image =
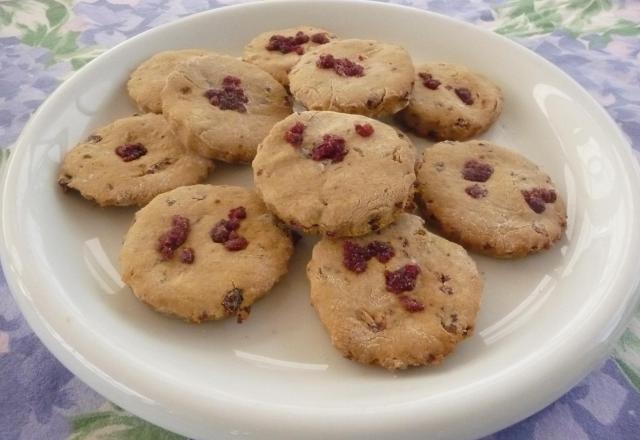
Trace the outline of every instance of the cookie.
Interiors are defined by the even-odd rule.
[[[168,77],[166,86],[162,93],[162,102],[163,112],[180,141],[204,157],[234,163],[247,163],[253,159],[257,146],[275,123],[284,118],[291,113],[291,104],[285,88],[270,75],[256,66],[225,55],[213,54],[191,59],[179,65]]]
[[[202,49],[184,49],[186,50],[167,51],[158,53],[145,61],[133,71],[127,84],[127,90],[130,96],[136,103],[139,109],[144,112],[162,113],[161,96],[161,92],[165,85],[167,77],[175,68],[177,64],[194,57],[205,55],[210,52]]]
[[[427,231],[421,218],[410,214],[401,214],[393,224],[383,230],[355,239],[323,239],[315,245],[307,271],[311,287],[311,302],[330,335],[332,344],[347,358],[366,364],[376,364],[388,369],[402,369],[412,366],[440,363],[460,341],[472,335],[483,289],[483,281],[473,261],[462,247]]]
[[[65,190],[72,189],[77,190],[84,197],[97,203],[101,206],[117,206],[144,205],[157,195],[183,185],[192,185],[205,179],[213,165],[212,161],[200,157],[184,148],[168,127],[164,118],[160,115],[149,113],[147,114],[119,119],[97,130],[84,141],[78,144],[65,155],[60,168],[58,182]]]
[[[561,237],[566,225],[566,212],[565,205],[551,179],[536,165],[519,154],[489,142],[476,140],[464,142],[445,141],[425,150],[422,162],[418,167],[417,174],[419,196],[424,205],[427,215],[434,219],[445,236],[469,249],[491,256],[506,258],[522,256],[548,248]]]
[[[160,312],[172,315],[194,322],[237,316],[240,321],[248,315],[250,306],[269,291],[272,287],[287,271],[287,264],[292,254],[293,246],[289,232],[281,228],[254,191],[245,188],[229,186],[195,185],[176,189],[158,196],[136,213],[134,222],[126,235],[120,257],[122,279],[138,298]]]
[[[252,165],[255,185],[269,209],[294,228],[311,233],[323,233],[335,236],[357,236],[385,227],[411,202],[414,179],[415,150],[406,136],[385,124],[363,116],[326,112],[308,111],[294,114],[275,125],[259,147]]]
[[[284,86],[288,86],[289,82],[288,75],[291,69],[305,52],[319,45],[325,44],[335,39],[335,35],[323,29],[307,26],[296,27],[262,33],[250,41],[245,48],[243,56],[244,61],[254,64],[269,73]]]
[[[328,110],[377,117],[396,113],[408,104],[414,80],[414,68],[410,57],[406,50],[398,46],[370,40],[347,39],[333,41],[309,51],[302,56],[289,75],[290,89],[294,97],[310,110]]]
[[[503,105],[503,98],[500,88],[481,75],[462,66],[445,63],[428,63],[416,67],[415,86],[408,106],[399,113],[399,119],[419,135],[437,140],[465,140],[485,131],[491,126],[501,113]]]

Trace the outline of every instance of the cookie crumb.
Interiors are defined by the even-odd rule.
[[[239,310],[244,298],[243,297],[243,290],[238,288],[234,288],[225,294],[222,303],[222,305],[226,313],[230,315],[236,314]]]
[[[93,143],[97,143],[103,140],[102,136],[101,136],[93,134],[87,138],[87,142]]]

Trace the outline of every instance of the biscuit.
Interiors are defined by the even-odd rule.
[[[130,96],[136,103],[139,109],[144,112],[162,113],[161,98],[161,92],[165,85],[167,77],[175,68],[177,64],[194,57],[205,55],[210,52],[202,49],[184,49],[186,50],[167,51],[158,53],[145,61],[141,64],[131,73],[129,81],[127,83],[127,90]]]
[[[414,80],[414,68],[408,52],[401,47],[372,40],[347,39],[334,41],[309,51],[302,56],[289,75],[290,89],[294,97],[310,110],[328,110],[377,117],[396,113],[408,104]]]
[[[376,364],[388,369],[402,369],[412,366],[440,363],[460,341],[472,335],[483,289],[483,281],[473,261],[462,247],[427,231],[421,218],[410,214],[401,214],[395,222],[383,230],[355,239],[337,239],[324,238],[315,245],[307,271],[311,287],[311,301],[330,336],[332,344],[347,358],[366,364]]]
[[[323,233],[338,237],[362,235],[387,226],[412,200],[416,151],[406,136],[385,124],[363,116],[326,112],[308,111],[294,114],[276,124],[258,148],[258,152],[252,164],[256,188],[269,208],[280,218],[293,227],[309,233]]]
[[[200,157],[184,148],[168,127],[164,118],[160,115],[150,113],[119,119],[97,130],[84,141],[78,144],[65,155],[60,168],[58,182],[65,189],[75,189],[84,197],[97,203],[101,206],[117,206],[144,205],[157,195],[180,186],[195,184],[205,179],[213,165],[212,161]]]
[[[275,123],[284,118],[291,113],[291,102],[283,86],[270,75],[256,66],[225,55],[213,54],[191,59],[179,65],[168,77],[166,86],[162,93],[162,102],[163,112],[181,142],[204,157],[234,163],[247,163],[253,159],[257,146]]]
[[[195,185],[176,189],[158,196],[136,214],[134,223],[126,234],[120,257],[122,279],[138,298],[160,312],[176,316],[192,322],[198,322],[236,316],[241,320],[248,314],[250,305],[267,293],[286,272],[293,249],[290,233],[280,227],[254,191],[239,187],[227,186]]]
[[[399,119],[419,135],[437,140],[465,140],[485,131],[491,126],[501,113],[503,105],[503,98],[500,88],[481,75],[473,72],[462,66],[445,63],[430,63],[416,67],[415,86],[408,106],[399,113]]]
[[[288,74],[291,69],[305,52],[320,45],[328,43],[336,38],[334,34],[323,29],[307,26],[296,27],[262,33],[250,41],[244,49],[243,60],[250,63],[254,64],[269,73],[285,87],[289,84]]]
[[[566,212],[565,205],[551,179],[536,165],[519,154],[489,142],[476,140],[464,142],[444,141],[424,151],[422,163],[418,166],[417,175],[419,197],[425,207],[426,215],[434,219],[445,236],[469,249],[491,256],[506,258],[522,256],[548,248],[561,237],[566,225]]]

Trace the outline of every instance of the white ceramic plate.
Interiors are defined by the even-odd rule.
[[[516,422],[554,400],[597,365],[621,331],[637,299],[634,294],[640,275],[639,177],[630,149],[614,123],[586,92],[550,63],[501,37],[437,15],[387,4],[330,1],[289,3],[271,2],[226,8],[196,15],[142,34],[104,54],[62,85],[38,111],[19,141],[9,167],[2,199],[3,265],[14,295],[30,325],[53,353],[78,376],[109,399],[152,422],[185,435],[203,438],[313,439],[318,438],[473,438]],[[569,205],[569,226],[565,237],[553,250],[512,262],[475,257],[486,278],[486,290],[475,336],[464,343],[441,367],[416,369],[397,374],[353,363],[338,356],[309,303],[304,269],[314,240],[307,237],[296,251],[290,273],[269,296],[255,305],[250,319],[241,326],[230,320],[197,326],[160,316],[137,301],[119,279],[117,261],[120,243],[134,212],[130,209],[100,209],[74,195],[64,195],[54,182],[62,154],[97,126],[135,111],[123,89],[129,70],[157,51],[175,48],[204,47],[239,55],[245,42],[258,33],[303,23],[329,28],[344,37],[375,38],[405,46],[417,61],[444,60],[463,63],[481,71],[503,87],[506,103],[503,115],[486,137],[521,152],[547,169]],[[210,182],[251,185],[249,167],[219,167]]]

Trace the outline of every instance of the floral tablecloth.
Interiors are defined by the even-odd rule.
[[[140,32],[189,14],[240,1],[232,0],[0,0],[0,160],[7,159],[8,150],[33,112],[64,79],[106,49]],[[630,139],[635,150],[640,152],[640,0],[405,0],[396,2],[456,17],[510,37],[558,65],[582,84],[611,114]],[[46,350],[21,317],[0,271],[0,439],[176,439],[182,438],[149,424],[108,402],[73,376]],[[537,414],[488,438],[501,439],[579,440],[584,439],[640,439],[640,316],[638,314],[618,344],[613,357],[559,400]]]

